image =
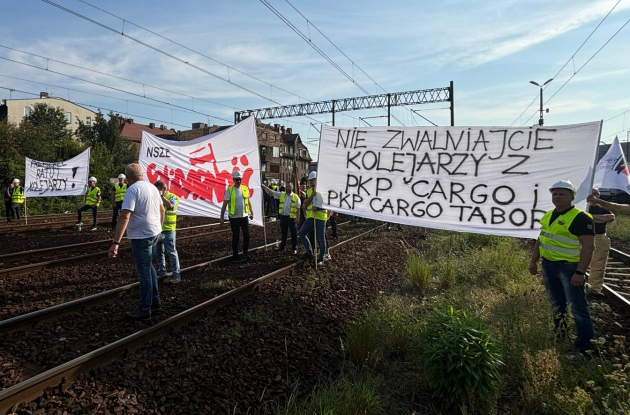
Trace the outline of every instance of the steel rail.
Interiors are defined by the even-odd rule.
[[[101,303],[114,300],[120,297],[130,290],[138,287],[139,282],[129,284],[81,298],[24,314],[0,321],[0,333],[4,333],[27,328],[43,321],[49,320],[60,316],[82,311],[88,308]],[[231,260],[232,255],[228,255],[223,257],[217,258],[187,267],[179,271],[183,274],[225,261]],[[277,242],[273,242],[253,248],[248,251],[255,252],[276,245]],[[346,221],[337,225],[340,226],[350,223],[350,221]],[[169,271],[164,277],[168,277],[173,274]]]
[[[602,291],[607,298],[622,309],[627,313],[630,314],[630,300],[607,284],[603,284]],[[614,248],[610,248],[610,255],[615,258],[619,259],[626,263],[630,263],[630,255],[626,253]]]
[[[304,261],[301,260],[265,275],[168,318],[148,328],[137,332],[28,379],[0,392],[0,412],[7,412],[20,403],[29,401],[41,395],[47,388],[56,387],[62,382],[66,383],[77,376],[99,366],[112,362],[125,355],[130,351],[142,346],[151,340],[157,338],[190,321],[211,312],[253,292],[257,287],[292,273],[293,270],[302,265]],[[362,239],[386,225],[381,225],[329,248],[335,250]]]

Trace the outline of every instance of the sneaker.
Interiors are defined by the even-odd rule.
[[[293,255],[297,255],[298,251],[297,253],[297,249],[293,249],[292,253],[293,251]]]
[[[605,298],[605,294],[603,292],[599,291],[590,291],[590,289],[587,293],[587,297],[589,297],[593,299],[603,299]]]
[[[96,231],[97,229],[97,227],[94,227],[90,228],[90,231]]]
[[[325,254],[323,258],[324,261],[330,261],[332,259],[330,254]]]
[[[181,283],[181,276],[175,276],[177,277],[172,277],[169,281],[169,283],[174,284]]]
[[[160,300],[156,300],[152,302],[151,310],[157,310],[161,308],[161,304]]]
[[[317,264],[319,266],[323,266],[324,264],[324,260],[322,259],[323,260],[319,260]]]
[[[151,311],[143,313],[138,310],[130,312],[126,313],[126,317],[131,320],[136,321],[149,320],[151,317]]]
[[[81,222],[79,222],[74,225],[74,226],[78,228],[79,228],[84,224]]]

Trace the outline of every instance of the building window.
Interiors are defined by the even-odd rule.
[[[71,112],[65,112],[65,119],[68,124],[71,124],[72,122],[72,117]]]
[[[279,157],[279,148],[277,147],[273,147],[273,151],[272,156],[275,157]]]
[[[28,107],[24,107],[24,116],[28,117],[29,116],[31,115],[31,108],[29,105]]]
[[[92,121],[91,117],[87,116],[89,117],[86,117],[86,126],[90,126],[92,125]]]
[[[265,140],[267,140],[267,133],[263,133],[262,135],[262,139]]]

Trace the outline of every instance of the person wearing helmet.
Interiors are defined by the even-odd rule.
[[[112,225],[111,230],[112,232],[116,229],[117,221],[127,189],[127,185],[126,178],[125,174],[118,174],[118,183],[114,187],[112,194],[114,202],[113,209]]]
[[[595,247],[590,266],[590,270],[588,279],[589,295],[597,297],[603,297],[602,289],[603,285],[605,270],[610,249],[610,240],[606,234],[606,224],[615,221],[615,215],[609,210],[595,204],[591,202],[588,212],[592,215],[595,229]],[[594,188],[589,198],[599,200],[600,194],[599,190]]]
[[[12,201],[12,205],[14,216],[18,221],[20,218],[20,208],[24,203],[24,190],[20,183],[19,179],[15,178],[13,181]]]
[[[159,180],[154,183],[160,194],[165,211],[164,220],[162,226],[162,234],[156,246],[156,255],[158,264],[157,277],[162,277],[166,275],[166,265],[165,252],[168,253],[172,276],[168,282],[175,284],[181,282],[180,268],[177,250],[176,249],[176,234],[177,210],[181,199],[176,195],[168,191],[166,184],[163,181]]]
[[[541,232],[532,252],[529,270],[532,275],[536,275],[538,260],[542,256],[542,273],[544,282],[552,307],[556,334],[562,339],[566,334],[567,316],[567,307],[570,303],[576,327],[577,335],[574,345],[579,352],[585,355],[593,346],[590,341],[593,337],[593,327],[586,300],[585,285],[585,274],[591,260],[594,248],[594,225],[591,215],[574,206],[573,201],[577,193],[573,184],[567,180],[562,180],[553,184],[549,190],[555,208],[545,213],[541,219]]]
[[[78,220],[75,226],[80,230],[82,225],[82,212],[92,209],[93,223],[90,229],[92,231],[97,231],[97,211],[101,201],[101,190],[96,185],[97,179],[93,176],[88,179],[88,188],[86,194],[86,202],[77,212],[78,216]]]
[[[293,185],[290,181],[286,186],[285,190],[279,191],[275,191],[263,184],[262,186],[263,190],[273,198],[279,200],[279,207],[280,225],[282,238],[279,246],[274,249],[278,251],[283,251],[287,243],[288,235],[288,231],[291,230],[291,237],[292,251],[294,255],[297,254],[297,240],[298,242],[296,224],[297,212],[300,211],[301,203],[300,199],[297,194],[293,192]]]
[[[323,209],[323,199],[320,193],[315,191],[316,185],[317,173],[314,171],[308,175],[308,182],[307,197],[302,207],[305,211],[306,220],[299,230],[298,235],[306,250],[306,252],[302,258],[305,260],[309,260],[313,258],[313,249],[308,236],[314,229],[319,249],[318,256],[318,265],[323,265],[326,252],[326,224],[328,217],[327,209]]]
[[[4,198],[6,214],[7,222],[13,221],[15,217],[13,206],[12,196],[14,189],[14,181],[11,181],[5,190],[4,194]]]
[[[241,184],[242,178],[242,173],[237,170],[232,173],[233,185],[226,190],[220,216],[220,225],[223,225],[226,211],[229,205],[228,215],[232,232],[232,247],[233,255],[232,262],[237,263],[245,262],[248,258],[249,237],[248,218],[253,219],[253,211],[250,199],[249,187]],[[243,256],[239,257],[238,253],[239,237],[239,230],[242,230],[243,236]]]

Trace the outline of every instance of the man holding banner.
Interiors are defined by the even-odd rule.
[[[291,230],[291,235],[292,251],[294,255],[297,254],[297,236],[296,223],[297,213],[300,209],[301,205],[301,201],[297,194],[293,192],[293,183],[289,182],[286,186],[286,191],[274,191],[263,184],[262,186],[266,193],[274,198],[279,200],[279,210],[281,233],[282,237],[280,245],[274,249],[278,251],[283,251],[287,243],[288,235],[288,231]]]
[[[232,175],[234,185],[228,187],[225,193],[220,215],[220,224],[223,226],[226,208],[229,206],[228,214],[232,232],[232,245],[233,257],[232,262],[237,263],[241,263],[247,261],[248,257],[249,237],[249,223],[248,218],[253,220],[253,210],[250,199],[249,187],[241,184],[242,178],[242,174],[239,170],[235,170]],[[243,232],[243,256],[239,257],[238,253],[239,237],[239,228]]]
[[[78,216],[78,220],[76,226],[80,231],[82,224],[82,213],[87,210],[92,210],[93,222],[92,226],[89,231],[97,231],[97,209],[100,204],[101,200],[101,190],[96,185],[97,179],[93,176],[88,179],[88,189],[86,195],[86,204],[79,208],[77,212]]]
[[[561,338],[566,334],[567,305],[570,304],[575,323],[577,334],[575,348],[583,354],[592,349],[593,328],[587,305],[585,290],[585,274],[592,257],[594,246],[594,225],[590,215],[574,206],[573,201],[577,192],[575,187],[570,181],[562,180],[553,184],[549,190],[555,209],[547,211],[541,219],[541,230],[532,252],[529,270],[532,275],[536,275],[538,259],[542,256],[542,273],[546,289],[553,309],[555,330]]]
[[[24,190],[20,183],[19,179],[15,178],[13,181],[12,204],[12,207],[15,219],[20,219],[20,209],[23,204],[25,200],[24,195]]]

